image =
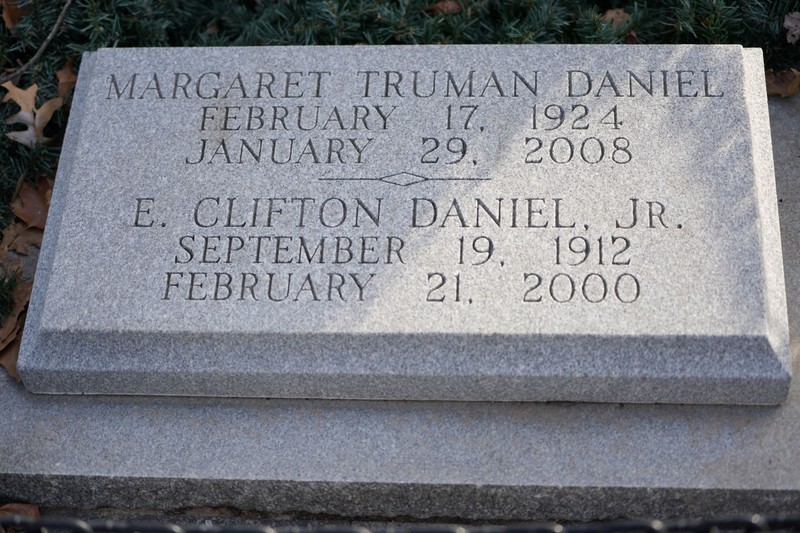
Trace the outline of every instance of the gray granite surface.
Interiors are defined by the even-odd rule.
[[[760,51],[735,46],[375,47],[105,50],[84,56],[23,344],[19,368],[28,391],[43,393],[366,399],[778,404],[786,398],[791,375],[779,231]]]
[[[351,401],[49,396],[31,394],[4,375],[0,380],[0,499],[29,500],[45,506],[84,509],[111,507],[172,510],[196,506],[225,507],[268,513],[315,513],[351,517],[485,520],[608,519],[618,517],[697,517],[726,514],[796,512],[800,503],[800,388],[794,381],[785,404],[779,406],[639,405],[626,404]],[[796,366],[800,325],[800,169],[800,98],[769,100],[786,277],[792,352]]]

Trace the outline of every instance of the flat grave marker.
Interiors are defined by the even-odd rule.
[[[786,309],[771,149],[760,52],[733,46],[471,46],[375,47],[361,46],[215,49],[115,49],[84,55],[61,161],[20,360],[20,371],[28,391],[59,394],[113,394],[368,399],[778,404],[787,396],[791,374]]]

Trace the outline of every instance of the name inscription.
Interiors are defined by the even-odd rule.
[[[725,93],[716,81],[717,73],[711,70],[666,70],[589,72],[582,70],[567,70],[559,74],[534,70],[504,72],[471,70],[463,74],[446,71],[356,71],[349,85],[352,93],[341,96],[371,102],[351,105],[319,104],[336,99],[330,85],[334,77],[347,75],[326,71],[259,72],[252,73],[188,72],[112,74],[108,75],[106,99],[120,101],[193,100],[200,102],[195,123],[199,135],[184,158],[185,164],[295,164],[358,165],[381,154],[372,148],[377,135],[391,135],[395,125],[409,118],[403,107],[413,107],[418,100],[441,101],[439,115],[444,132],[460,132],[451,136],[420,136],[417,155],[422,164],[478,164],[478,160],[470,157],[469,147],[478,140],[465,138],[466,132],[483,133],[492,121],[491,113],[481,108],[481,101],[512,99],[529,124],[530,135],[521,140],[517,155],[522,164],[586,162],[593,165],[607,158],[623,165],[631,160],[630,140],[623,136],[589,137],[575,142],[567,136],[546,135],[556,130],[587,130],[600,127],[618,131],[623,124],[618,102],[603,107],[599,102],[611,98],[723,98]],[[563,100],[559,102],[538,102],[538,95],[551,83]],[[241,135],[216,136],[220,132],[237,132]],[[389,99],[400,102],[392,105],[377,103]],[[587,98],[583,103],[575,103],[574,98]],[[238,105],[225,105],[233,99]]]
[[[181,225],[192,229],[175,239],[175,252],[164,275],[161,296],[162,300],[248,300],[272,302],[327,301],[365,302],[372,279],[394,266],[407,264],[409,257],[408,243],[411,232],[434,232],[445,229],[472,230],[452,239],[450,249],[443,251],[454,271],[424,273],[422,277],[427,286],[421,295],[427,303],[475,303],[475,299],[466,294],[467,271],[488,265],[501,269],[508,264],[492,232],[514,230],[526,232],[525,238],[536,237],[530,230],[556,230],[556,236],[548,239],[544,256],[530,257],[530,264],[547,265],[547,272],[523,272],[519,281],[520,301],[526,303],[556,302],[564,303],[579,299],[596,304],[607,300],[630,304],[638,300],[643,289],[631,259],[636,255],[631,234],[640,230],[683,230],[683,224],[671,222],[665,202],[632,198],[620,204],[619,214],[601,213],[612,230],[606,234],[592,234],[588,223],[577,222],[563,198],[536,198],[452,199],[444,202],[419,196],[395,204],[385,198],[268,198],[202,197]],[[159,219],[156,197],[136,197],[132,225],[137,228],[166,227]],[[404,219],[402,226],[383,227],[382,214],[395,210],[393,220]],[[599,270],[575,276],[571,268],[590,265]]]

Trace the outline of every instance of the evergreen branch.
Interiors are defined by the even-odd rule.
[[[0,85],[13,79],[27,70],[39,60],[47,47],[55,37],[65,18],[68,9],[74,0],[67,0],[59,15],[52,29],[42,44],[32,58],[20,67],[5,76],[0,76]]]

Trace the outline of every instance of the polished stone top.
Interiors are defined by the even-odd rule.
[[[378,399],[778,404],[786,397],[791,374],[776,197],[760,52],[735,46],[360,46],[202,49],[113,49],[84,55],[57,180],[20,363],[24,383],[31,392],[56,393]]]

